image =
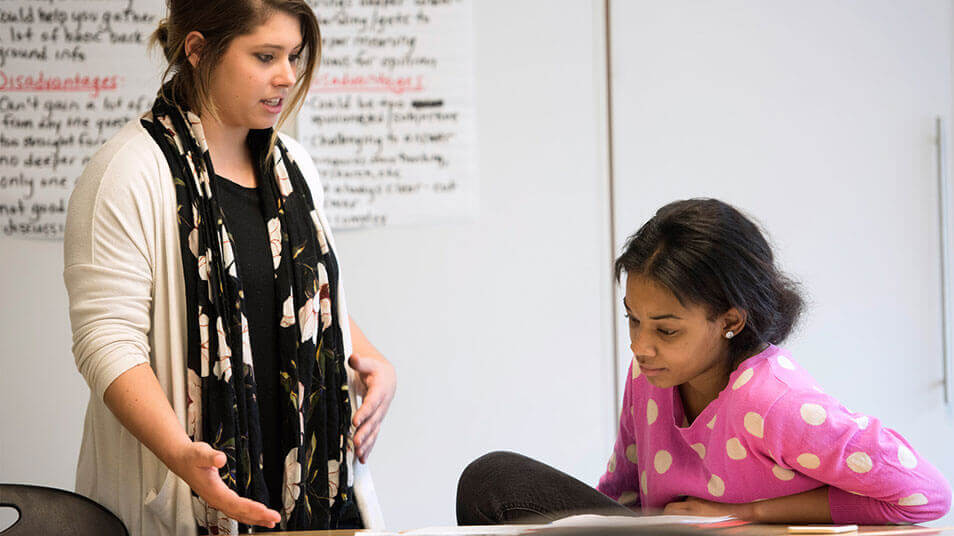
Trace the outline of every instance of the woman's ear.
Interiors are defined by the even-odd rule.
[[[745,311],[733,307],[731,308],[720,316],[720,325],[722,328],[723,337],[730,338],[738,334],[744,329],[747,317],[746,316]]]
[[[186,37],[184,41],[184,52],[193,68],[196,67],[200,59],[200,53],[205,41],[204,37],[199,31],[191,31]]]

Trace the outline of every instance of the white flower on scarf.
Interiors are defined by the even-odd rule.
[[[340,468],[340,462],[337,460],[328,460],[328,478],[329,500],[329,506],[334,505],[336,497],[338,493]]]
[[[194,440],[200,440],[202,411],[201,406],[201,379],[192,369],[188,369],[187,378],[187,434]]]
[[[198,228],[193,228],[190,232],[188,238],[189,248],[194,257],[198,258]]]
[[[221,535],[239,535],[238,526],[236,521],[229,518],[219,511],[211,507],[200,497],[196,496],[192,496],[192,504],[193,516],[197,524],[201,527],[209,529],[210,533]]]
[[[161,115],[158,119],[165,129],[167,134],[172,138],[177,149],[180,155],[184,153],[179,137],[176,133],[174,126],[169,116],[165,115]]]
[[[210,348],[210,335],[209,331],[210,323],[209,317],[205,314],[201,313],[201,307],[198,322],[200,341],[200,350],[201,376],[205,377],[209,376]]]
[[[209,281],[209,264],[208,260],[212,258],[212,254],[211,250],[206,250],[205,254],[198,257],[197,262],[197,266],[199,278],[204,281]]]
[[[242,331],[242,346],[243,354],[242,359],[244,364],[253,365],[252,354],[252,350],[250,342],[249,326],[246,318],[244,314],[240,314]]]
[[[218,518],[216,525],[218,532],[212,532],[210,529],[210,533],[216,534],[220,536],[236,536],[239,534],[237,521],[234,520],[228,517],[223,513],[216,510],[215,512]]]
[[[227,342],[226,333],[224,329],[221,317],[217,317],[216,327],[218,335],[218,359],[215,364],[213,371],[218,379],[228,382],[231,377],[231,350]]]
[[[281,259],[282,246],[281,227],[279,219],[277,217],[269,220],[267,224],[269,239],[273,262],[273,269],[277,269],[280,263]]]
[[[298,446],[289,451],[286,457],[284,465],[283,512],[286,518],[290,515],[300,494],[301,466],[298,460]]]
[[[345,452],[345,462],[347,467],[354,467],[354,452],[353,441],[349,436],[348,443],[348,448]],[[348,479],[347,486],[350,487],[354,485],[354,471],[348,471],[347,475]]]
[[[280,194],[284,197],[286,197],[292,193],[293,189],[285,164],[281,156],[281,153],[278,147],[275,147],[274,152],[275,170]]]
[[[201,220],[198,211],[197,204],[193,203],[191,207],[193,220],[193,228],[190,232],[188,239],[189,247],[194,257],[198,258],[199,241],[198,226]]]
[[[209,509],[205,500],[198,496],[192,495],[192,501],[193,515],[195,520],[200,527],[208,527],[208,513]]]
[[[301,342],[304,342],[314,337],[317,331],[317,320],[316,309],[318,306],[314,297],[307,300],[304,305],[300,308],[298,313],[299,325],[301,336]]]
[[[225,227],[224,226],[220,228],[220,234],[222,246],[223,262],[229,274],[233,277],[237,278],[237,273],[235,259],[232,245]]]
[[[185,115],[192,131],[193,136],[203,154],[208,151],[208,149],[200,117],[191,111],[187,111]]]
[[[319,299],[318,306],[321,316],[322,332],[331,326],[331,308],[329,280],[327,272],[323,264],[318,264],[317,268],[319,285],[319,291],[318,295]]]
[[[287,299],[283,302],[282,313],[282,318],[280,322],[280,327],[291,327],[295,322],[294,307],[293,296],[289,295]]]
[[[298,382],[298,408],[299,430],[299,437],[300,435],[299,443],[304,445],[304,385],[300,382]]]
[[[200,195],[205,198],[211,198],[211,192],[208,181],[208,176],[203,172],[203,168],[200,166],[197,171],[193,158],[193,154],[190,152],[185,154],[186,160],[190,173],[189,177],[196,177],[199,187]]]
[[[212,198],[211,182],[207,173],[203,165],[197,174],[199,186],[200,195],[208,200]],[[196,175],[195,169],[192,165],[191,159],[189,162],[194,175]]]
[[[322,254],[327,254],[329,250],[327,240],[325,236],[317,210],[315,209],[310,213],[319,243],[320,249]]]

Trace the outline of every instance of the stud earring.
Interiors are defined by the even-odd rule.
[[[732,331],[729,331],[725,333],[725,338],[727,339],[731,339],[736,334]]]

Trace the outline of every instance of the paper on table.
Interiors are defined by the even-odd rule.
[[[710,517],[706,516],[689,516],[671,515],[641,516],[637,517],[629,516],[607,516],[587,514],[564,518],[553,522],[548,526],[557,527],[582,527],[586,528],[597,527],[631,527],[676,524],[705,524],[718,523],[733,520],[733,516]]]
[[[405,536],[409,535],[418,536],[516,536],[530,531],[545,528],[549,525],[528,525],[492,525],[470,526],[442,526],[395,532],[360,531],[360,536]]]
[[[589,528],[638,527],[679,524],[708,524],[729,521],[736,518],[730,516],[716,517],[667,515],[634,517],[630,516],[607,516],[586,514],[567,517],[553,522],[547,525],[503,525],[430,527],[408,531],[390,532],[360,531],[360,536],[515,536],[547,528]]]
[[[858,525],[851,524],[853,525],[806,525],[788,526],[788,534],[833,534],[858,531]]]

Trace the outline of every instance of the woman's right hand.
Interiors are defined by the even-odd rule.
[[[174,462],[170,469],[187,483],[209,506],[218,510],[230,518],[247,525],[255,525],[273,528],[280,520],[280,514],[261,503],[241,497],[224,483],[217,470],[226,464],[226,456],[223,452],[215,450],[206,442],[192,442],[187,444],[173,456]]]
[[[280,515],[263,504],[241,497],[225,485],[217,470],[226,464],[226,455],[203,442],[193,442],[185,432],[148,363],[142,363],[124,372],[109,385],[104,394],[105,403],[121,423],[172,471],[186,482],[207,504],[242,524],[266,526],[270,528],[280,521]]]

